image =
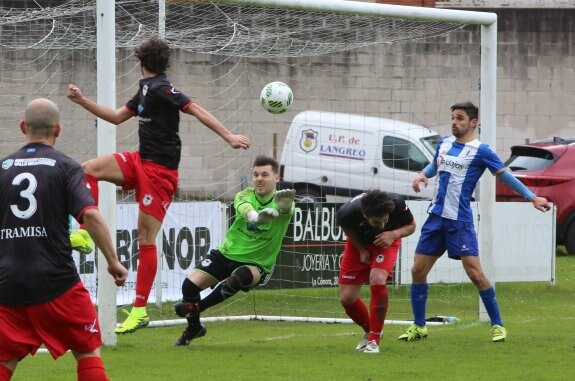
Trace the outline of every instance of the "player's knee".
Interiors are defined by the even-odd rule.
[[[340,289],[339,296],[340,304],[344,307],[348,306],[354,303],[358,298],[358,292],[355,287],[353,288],[347,285],[343,286],[341,286]]]
[[[474,273],[470,274],[468,274],[468,276],[471,281],[477,288],[481,290],[486,289],[491,287],[491,285],[489,281],[483,273],[478,274]]]
[[[370,285],[385,285],[389,276],[389,272],[387,270],[379,269],[375,272],[372,268],[369,279]]]
[[[413,266],[411,270],[412,279],[417,282],[417,283],[422,282],[426,279],[427,275],[427,272],[422,268],[417,266]]]
[[[358,297],[342,294],[340,294],[340,303],[344,308],[353,304],[357,298]]]
[[[254,280],[254,277],[249,267],[245,266],[239,266],[224,282],[223,287],[223,291],[228,297],[235,294],[241,290],[248,292]]]
[[[249,291],[254,280],[253,274],[251,270],[248,266],[240,266],[233,272],[231,276],[226,279],[226,284],[230,287],[236,292],[241,290],[245,291]]]

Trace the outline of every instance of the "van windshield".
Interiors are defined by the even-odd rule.
[[[423,144],[428,151],[433,155],[435,154],[439,140],[440,140],[440,135],[433,135],[421,139],[422,144]]]

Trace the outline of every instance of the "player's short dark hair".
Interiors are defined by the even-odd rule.
[[[450,107],[452,112],[457,109],[465,111],[469,118],[472,119],[478,119],[479,115],[479,108],[472,103],[470,102],[459,102]]]
[[[152,37],[142,43],[142,44],[135,48],[135,54],[145,69],[153,73],[158,74],[165,73],[170,64],[170,48],[166,42],[156,37]]]
[[[272,167],[272,171],[276,174],[280,173],[279,172],[279,164],[276,160],[271,157],[263,155],[258,155],[255,159],[253,165],[253,167],[257,167],[269,165]]]
[[[365,192],[361,199],[361,209],[366,218],[375,217],[380,217],[391,214],[395,209],[395,205],[394,201],[390,198],[389,194],[381,190],[377,189],[370,189]]]

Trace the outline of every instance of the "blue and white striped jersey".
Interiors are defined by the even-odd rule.
[[[438,145],[434,158],[434,163],[437,168],[438,177],[436,194],[427,212],[449,219],[467,222],[472,222],[473,218],[470,203],[473,192],[479,179],[487,167],[494,176],[506,169],[505,165],[488,144],[482,143],[476,139],[466,143],[457,142],[455,136],[449,136],[441,139]]]

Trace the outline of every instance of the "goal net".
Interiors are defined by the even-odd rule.
[[[151,36],[163,36],[173,48],[169,76],[178,89],[219,118],[231,131],[249,136],[253,145],[248,151],[234,150],[194,118],[183,115],[179,131],[183,145],[178,191],[158,239],[160,255],[158,278],[150,299],[149,312],[158,319],[176,319],[168,302],[181,298],[181,282],[202,256],[222,242],[232,214],[229,206],[236,192],[251,184],[251,162],[260,153],[285,161],[301,147],[300,141],[287,144],[291,124],[296,116],[311,110],[331,115],[324,123],[338,123],[343,132],[357,131],[357,118],[362,126],[372,117],[393,120],[390,136],[413,135],[423,130],[449,135],[449,107],[456,102],[471,100],[486,110],[485,89],[485,58],[481,55],[482,27],[489,19],[476,12],[450,11],[331,0],[309,2],[269,0],[253,1],[119,0],[115,2],[116,32],[116,77],[108,79],[115,88],[118,107],[136,93],[141,72],[133,48]],[[51,97],[62,110],[63,131],[56,147],[81,162],[97,156],[95,118],[65,98],[67,83],[75,83],[87,97],[96,100],[96,2],[91,0],[49,1],[38,0],[28,8],[9,7],[0,2],[0,106],[1,152],[3,156],[24,143],[17,126],[27,102],[37,97]],[[346,319],[338,299],[337,276],[345,237],[335,222],[336,207],[359,190],[379,186],[373,168],[395,176],[385,186],[386,191],[405,193],[402,183],[411,178],[431,156],[431,148],[402,139],[386,141],[372,140],[365,130],[361,133],[365,152],[379,151],[359,172],[356,160],[348,158],[320,169],[334,172],[338,179],[364,176],[337,194],[312,194],[316,202],[298,202],[295,215],[270,282],[247,293],[243,293],[205,312],[205,317],[252,316],[296,317],[337,321]],[[456,263],[445,262],[432,273],[428,312],[430,316],[441,315],[472,319],[477,317],[477,295]],[[133,303],[135,274],[138,259],[137,236],[137,209],[132,192],[118,191],[116,239],[120,258],[130,271],[129,282],[117,292],[117,308]],[[416,235],[405,240],[390,289],[389,320],[411,321],[409,286]],[[273,116],[260,106],[259,95],[265,83],[282,80],[294,91],[294,103],[287,112]],[[116,152],[138,150],[137,119],[133,119],[117,127]],[[96,254],[81,256],[74,254],[86,286],[97,300]],[[410,200],[419,227],[425,219],[425,201]],[[329,130],[321,131],[336,149],[346,149]],[[323,178],[307,175],[309,182],[324,190]],[[310,159],[299,164],[304,174],[314,160]],[[297,188],[300,195],[306,195],[310,187]],[[344,143],[349,143],[349,134],[343,134]]]

